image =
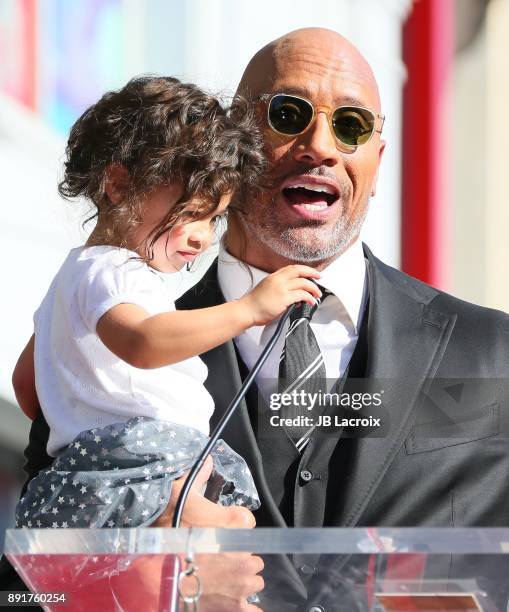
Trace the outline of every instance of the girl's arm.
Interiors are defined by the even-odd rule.
[[[205,352],[231,339],[253,325],[264,325],[276,318],[292,303],[303,301],[314,303],[314,297],[320,297],[321,293],[317,286],[307,278],[319,278],[318,272],[306,266],[296,265],[283,268],[268,276],[251,291],[240,299],[217,306],[189,311],[176,311],[150,316],[142,307],[132,304],[118,304],[100,318],[96,328],[97,334],[108,349],[134,367],[148,369],[172,364]]]
[[[33,334],[19,357],[12,376],[12,382],[16,398],[19,405],[27,417],[34,421],[40,409],[39,401],[37,396],[35,384],[34,357],[34,343],[35,337]]]

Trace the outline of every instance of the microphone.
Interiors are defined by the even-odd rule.
[[[197,475],[204,463],[208,455],[229,421],[245,396],[259,371],[267,359],[282,332],[285,323],[297,306],[298,302],[289,306],[278,322],[276,329],[251,370],[235,396],[231,402],[216,428],[211,434],[210,438],[190,472],[180,494],[176,505],[172,523],[172,527],[177,528],[179,527],[184,506],[188,495]]]

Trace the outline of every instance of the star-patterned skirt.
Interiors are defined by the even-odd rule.
[[[167,506],[171,493],[172,481],[180,477],[191,468],[207,441],[207,437],[197,430],[180,425],[144,417],[136,417],[128,421],[82,432],[53,463],[50,469],[40,472],[29,484],[16,509],[16,526],[33,528],[124,527],[147,526],[154,522]],[[243,505],[253,510],[257,509],[260,503],[252,477],[244,460],[224,442],[219,439],[211,454],[215,467],[206,492],[223,505]]]

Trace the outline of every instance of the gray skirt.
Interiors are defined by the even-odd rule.
[[[16,526],[33,528],[134,527],[151,525],[166,508],[171,494],[172,481],[179,478],[192,467],[208,440],[207,436],[194,429],[173,423],[160,421],[145,417],[136,417],[128,421],[82,432],[75,439],[53,463],[49,469],[40,472],[29,484],[16,509]],[[242,505],[254,510],[259,509],[260,502],[251,474],[243,458],[220,439],[211,452],[214,468],[207,490],[215,501],[223,505]]]

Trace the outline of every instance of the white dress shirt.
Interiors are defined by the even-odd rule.
[[[327,377],[330,381],[330,386],[343,375],[353,354],[358,337],[359,328],[367,299],[366,266],[361,242],[357,240],[349,249],[325,268],[317,282],[323,287],[332,293],[320,304],[311,321],[311,326],[324,360]],[[268,273],[239,261],[227,251],[221,242],[218,259],[218,279],[220,288],[227,302],[241,297],[268,275]],[[255,326],[248,329],[234,339],[235,343],[246,366],[251,369],[273,333],[277,324],[277,320],[265,326]],[[284,344],[283,332],[256,379],[257,385],[266,400],[272,392],[276,392],[280,358]]]

